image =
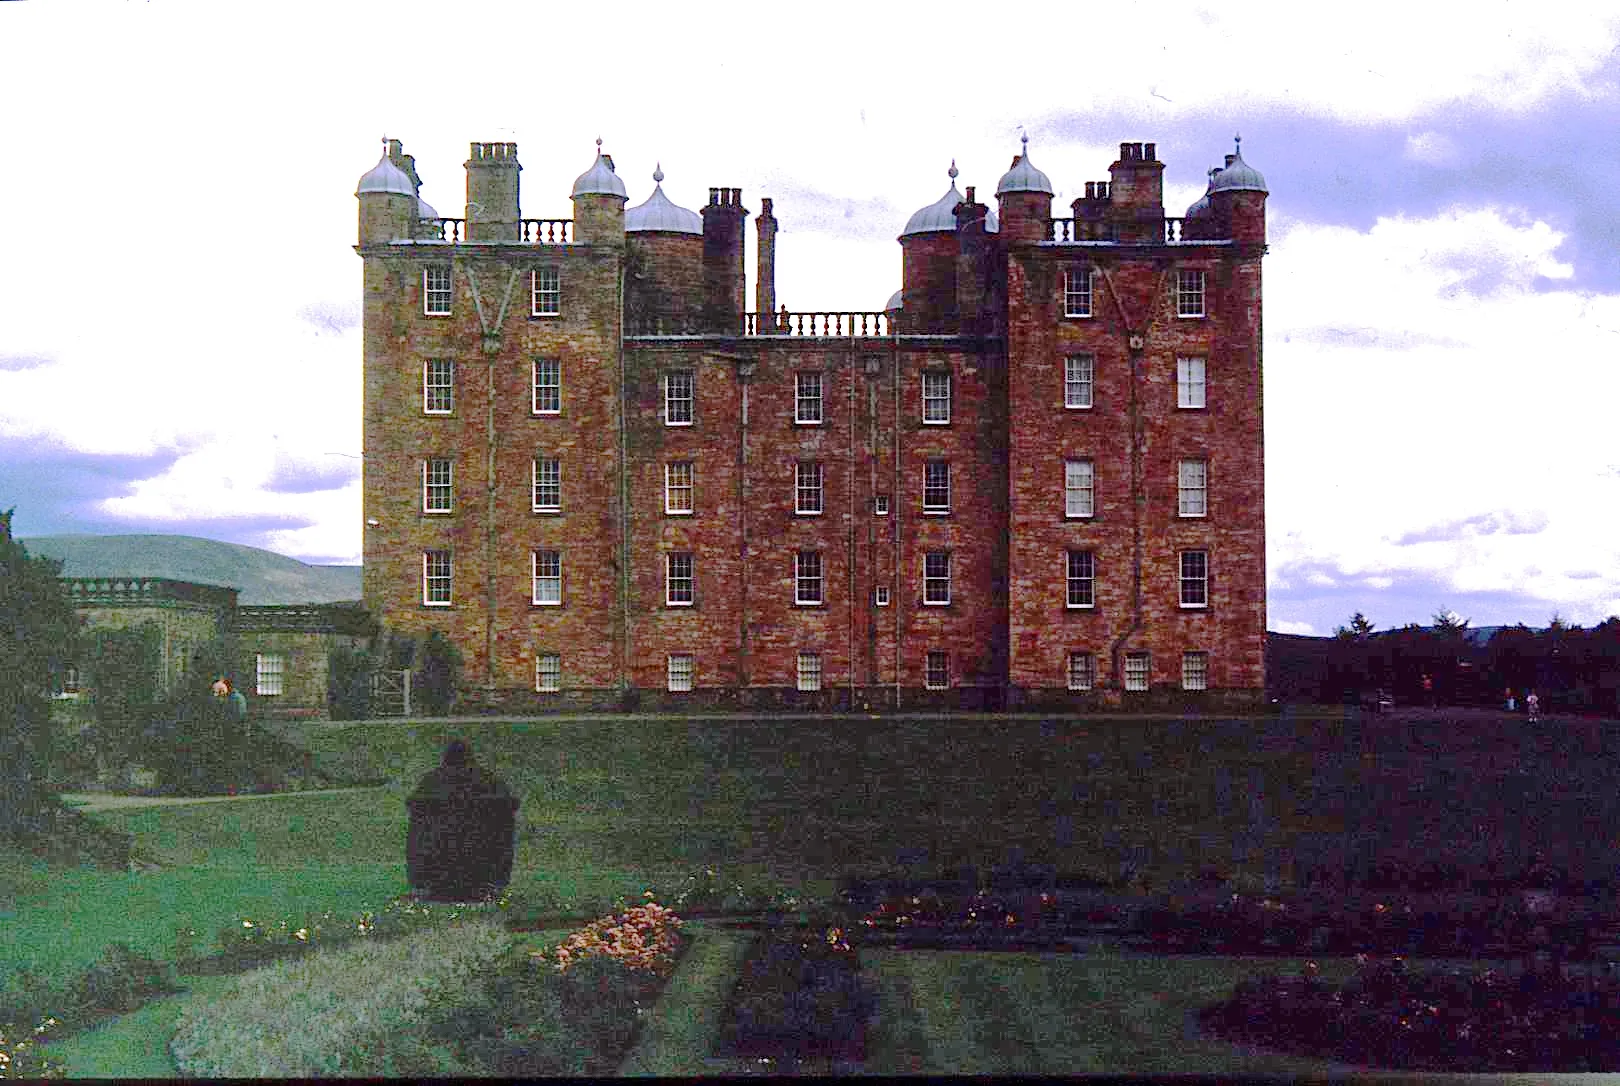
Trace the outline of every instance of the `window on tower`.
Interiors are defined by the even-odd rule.
[[[423,311],[426,316],[451,315],[453,297],[451,271],[450,265],[428,265],[423,271]]]

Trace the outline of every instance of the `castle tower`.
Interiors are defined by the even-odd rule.
[[[418,198],[415,186],[409,176],[393,162],[387,148],[398,146],[398,141],[386,141],[384,153],[378,163],[359,180],[355,194],[359,200],[358,242],[361,247],[410,238],[417,215]]]
[[[601,140],[597,139],[597,158],[589,169],[575,180],[571,195],[574,206],[574,242],[585,244],[624,245],[626,190],[622,181],[616,175],[611,157],[601,152]]]
[[[1164,218],[1162,180],[1164,165],[1156,159],[1156,146],[1152,143],[1122,142],[1119,146],[1119,159],[1110,166],[1109,198],[1106,219],[1114,225],[1116,240],[1123,242],[1141,242],[1156,243],[1163,240]]]
[[[1226,227],[1225,236],[1241,244],[1264,246],[1266,238],[1265,213],[1267,190],[1263,176],[1243,161],[1240,154],[1241,137],[1235,137],[1236,151],[1226,158],[1226,166],[1212,177],[1209,198],[1216,220]]]
[[[959,172],[953,159],[947,172],[952,184],[945,194],[935,202],[920,209],[911,216],[899,238],[902,251],[902,318],[907,333],[955,333],[959,319],[957,269],[960,247],[958,242],[956,209],[963,199],[954,182]]]
[[[660,186],[665,176],[660,165],[653,174],[655,189],[647,201],[624,212],[624,228],[627,248],[626,323],[632,334],[677,334],[696,330],[703,290],[703,221],[697,213],[672,203]]]
[[[996,192],[999,208],[1000,233],[1007,243],[1038,242],[1048,239],[1051,231],[1051,204],[1053,189],[1047,176],[1032,164],[1027,153],[1028,134],[1022,137],[1023,151],[1014,158],[1011,168],[1000,179]]]
[[[736,188],[710,188],[710,201],[701,211],[704,236],[703,260],[706,304],[705,326],[708,330],[733,334],[741,334],[746,301],[744,250],[745,241],[744,220],[749,213],[741,204],[741,190]]]
[[[466,164],[467,218],[467,241],[515,241],[519,239],[519,166],[516,143],[475,143],[470,144],[470,156]]]

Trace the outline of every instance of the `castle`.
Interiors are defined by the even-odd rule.
[[[1183,218],[1166,217],[1155,144],[1123,143],[1105,181],[1087,182],[1069,217],[1053,218],[1053,187],[1024,148],[995,187],[995,209],[955,187],[911,216],[899,235],[903,284],[880,312],[790,312],[776,303],[773,200],[759,201],[754,308],[746,305],[745,206],[738,188],[713,188],[699,212],[677,207],[660,187],[636,207],[602,149],[572,187],[572,219],[522,218],[516,144],[472,143],[466,170],[466,217],[444,217],[421,200],[415,162],[393,139],[357,189],[364,280],[364,603],[385,630],[411,636],[441,629],[461,651],[463,705],[522,712],[564,707],[1045,708],[1243,706],[1262,699],[1266,608],[1261,353],[1261,260],[1265,250],[1265,181],[1234,152]]]

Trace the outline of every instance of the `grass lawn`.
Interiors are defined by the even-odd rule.
[[[1226,998],[1239,980],[1258,972],[1298,973],[1303,960],[1175,957],[1158,958],[1102,952],[1082,956],[996,953],[923,953],[887,950],[862,952],[863,969],[879,990],[879,1021],[869,1034],[865,1070],[872,1073],[961,1074],[1192,1073],[1324,1074],[1337,1066],[1323,1061],[1255,1050],[1196,1035],[1192,1017],[1201,1006]],[[1354,971],[1353,961],[1321,960],[1323,980],[1338,983]]]

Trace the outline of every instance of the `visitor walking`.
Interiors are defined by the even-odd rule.
[[[1529,723],[1536,724],[1540,722],[1540,699],[1534,691],[1530,691],[1526,698],[1526,706]]]

